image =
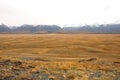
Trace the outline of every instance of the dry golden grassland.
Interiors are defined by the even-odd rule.
[[[120,80],[120,34],[0,34],[0,80]]]

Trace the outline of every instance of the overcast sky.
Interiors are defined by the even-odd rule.
[[[84,24],[92,24],[111,23],[120,20],[120,0],[0,0],[0,23],[3,23],[10,26],[14,25],[31,24],[35,25],[40,24],[55,24],[61,26],[63,26],[67,24],[77,24],[75,25]]]

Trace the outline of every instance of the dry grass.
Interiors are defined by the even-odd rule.
[[[46,76],[52,80],[57,80],[57,75],[62,75],[61,80],[88,80],[89,75],[93,75],[91,70],[97,71],[101,70],[106,73],[106,72],[110,72],[111,70],[115,70],[120,73],[120,63],[119,65],[120,59],[120,34],[39,34],[41,35],[35,34],[0,34],[0,61],[10,60],[13,68],[17,69],[18,70],[22,68],[25,68],[27,73],[22,73],[18,76],[15,78],[20,79],[28,79],[25,77],[28,77],[32,79],[40,80],[44,80],[45,79]],[[43,78],[43,76],[39,76],[39,79],[38,78],[30,77],[34,73],[38,71],[41,71],[46,74],[44,78],[44,79]],[[15,62],[18,61],[22,62],[22,65],[18,66],[13,66],[13,62]],[[101,80],[102,79],[106,80],[111,78],[106,76],[102,76]],[[75,72],[76,70],[81,72],[79,78],[75,78],[79,76],[79,72]],[[8,77],[10,76],[9,72],[8,74],[3,75]],[[10,68],[11,71],[12,67],[6,66]],[[91,59],[96,59],[92,61]],[[97,80],[95,79],[91,78],[93,79],[91,80]],[[31,72],[31,74],[28,73]],[[26,74],[28,75],[23,75]],[[87,76],[85,75],[88,74]]]
[[[82,34],[62,34],[54,34],[32,35],[22,34],[24,35],[17,34],[12,35],[2,34],[0,36],[0,54],[6,56],[23,56],[30,57],[34,56],[35,57],[42,56],[47,58],[51,58],[57,59],[62,57],[63,58],[76,58],[93,57],[97,57],[106,59],[106,58],[111,60],[111,58],[114,59],[119,60],[120,58],[120,49],[119,51],[120,43],[120,35],[118,34]]]

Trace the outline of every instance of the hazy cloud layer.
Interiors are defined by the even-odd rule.
[[[28,24],[55,24],[59,25],[72,24],[87,24],[102,23],[106,22],[110,23],[115,21],[120,20],[120,14],[119,7],[120,9],[119,0],[0,0],[0,23],[4,23],[8,25],[20,25],[25,23]]]

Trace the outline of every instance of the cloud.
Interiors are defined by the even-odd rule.
[[[12,24],[17,25],[24,23],[39,24],[56,24],[60,25],[71,24],[90,24],[97,23],[112,22],[118,20],[120,20],[120,13],[119,9],[120,5],[119,4],[119,0],[11,0],[0,0],[0,22],[4,22],[8,24]]]

